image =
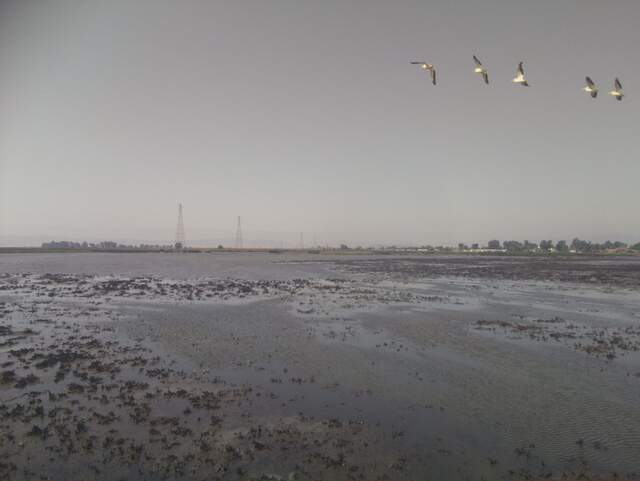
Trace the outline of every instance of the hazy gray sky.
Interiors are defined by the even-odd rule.
[[[490,238],[617,238],[640,241],[638,127],[640,0],[621,0],[257,1],[65,1],[0,0],[0,236],[27,236],[66,239],[174,240],[178,201],[184,203],[187,240],[232,238],[237,214],[242,216],[246,238],[296,241],[301,230],[307,241],[363,243],[422,243],[485,242]],[[407,62],[424,58],[438,67],[439,86],[432,87],[424,74]],[[492,84],[487,88],[473,72],[472,54],[478,55],[489,69]],[[518,61],[524,60],[530,89],[510,84]],[[604,93],[619,75],[628,96],[620,103]],[[581,91],[586,74],[604,90],[595,102]]]

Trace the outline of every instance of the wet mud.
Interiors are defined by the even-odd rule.
[[[0,479],[124,479],[399,480],[438,479],[531,480],[540,479],[587,480],[640,479],[640,436],[640,297],[632,282],[639,269],[627,267],[584,280],[583,272],[558,274],[567,280],[548,280],[537,265],[516,278],[504,272],[524,271],[522,266],[496,267],[479,276],[487,259],[450,259],[455,267],[435,273],[404,259],[329,260],[310,268],[307,260],[284,263],[279,257],[251,278],[214,276],[167,277],[150,268],[145,275],[124,276],[94,272],[8,272],[0,276]],[[314,273],[298,278],[305,269]]]
[[[478,257],[464,256],[457,257],[453,256],[443,257],[425,256],[423,257],[385,258],[369,259],[365,261],[352,260],[338,261],[338,264],[356,273],[373,273],[404,278],[409,277],[445,277],[452,276],[473,279],[532,280],[548,282],[578,283],[593,285],[605,285],[635,289],[640,288],[640,272],[637,258],[582,256],[554,257],[520,257],[482,256]]]

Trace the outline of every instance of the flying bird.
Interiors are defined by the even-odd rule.
[[[529,85],[525,78],[523,66],[523,61],[519,62],[519,63],[516,76],[512,81],[526,87],[530,86]]]
[[[433,85],[436,85],[436,71],[434,67],[434,65],[427,63],[423,61],[411,61],[410,63],[413,65],[420,65],[420,66],[423,70],[427,70],[430,72],[431,78]]]
[[[588,75],[585,79],[586,85],[583,89],[584,91],[589,92],[592,98],[596,98],[599,90],[595,84]]]
[[[614,90],[610,91],[609,94],[614,96],[618,101],[621,101],[624,95],[622,88],[622,86],[618,78],[616,78],[614,84]]]
[[[483,66],[480,60],[474,55],[473,54],[473,59],[475,63],[476,67],[475,66],[474,72],[478,74],[481,74],[486,84],[489,84],[489,81],[487,69]]]

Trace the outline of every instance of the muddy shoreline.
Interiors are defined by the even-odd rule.
[[[81,266],[76,269],[61,256],[40,264],[10,265],[0,277],[0,476],[9,479],[364,479],[639,479],[640,421],[636,406],[640,390],[640,324],[639,265],[605,261],[575,262],[452,258],[425,263],[415,259],[337,259],[320,263],[307,259],[239,259],[232,265],[199,266],[196,275],[184,275],[181,258],[169,257],[172,265],[157,269],[143,258],[135,272],[114,275],[113,257],[91,259],[93,273]]]

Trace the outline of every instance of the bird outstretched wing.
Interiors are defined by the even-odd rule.
[[[588,76],[584,78],[588,86],[591,88],[595,87],[595,85],[591,78]]]
[[[483,78],[485,83],[488,84],[489,84],[489,80],[487,72],[483,72],[482,75]]]
[[[475,63],[478,67],[482,67],[482,64],[480,60],[474,55],[473,54],[473,59]]]
[[[432,68],[431,71],[431,76],[433,85],[436,85],[436,72],[435,68]]]
[[[517,70],[520,75],[524,75],[523,62],[521,61],[518,66],[518,70]]]
[[[615,85],[616,89],[621,90],[622,88],[622,86],[618,78],[616,78],[615,81]]]

